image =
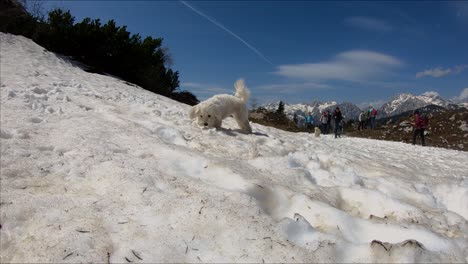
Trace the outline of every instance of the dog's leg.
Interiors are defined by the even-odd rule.
[[[250,134],[251,132],[252,134],[252,129],[248,120],[249,119],[245,120],[244,121],[244,126],[243,124],[242,129],[246,132]]]
[[[222,125],[222,120],[218,119],[216,119],[214,123],[214,127],[217,129],[220,129]]]
[[[241,111],[240,111],[239,115],[235,114],[234,117],[239,126],[244,132],[248,133],[252,133],[252,129],[249,123],[248,118],[248,113],[246,109]]]

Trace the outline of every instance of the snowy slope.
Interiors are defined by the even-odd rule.
[[[253,124],[254,135],[237,133],[234,119],[223,122],[224,130],[202,130],[192,125],[187,116],[187,106],[127,84],[115,78],[85,72],[71,63],[47,51],[25,38],[1,33],[1,134],[0,262],[214,262],[468,262],[468,153],[435,148],[424,148],[400,143],[352,138],[333,139],[327,136],[316,138],[304,133],[295,134]]]
[[[401,94],[393,98],[388,102],[382,105],[379,110],[379,117],[384,117],[396,115],[409,111],[424,107],[428,105],[435,105],[440,106],[446,108],[451,104],[451,102],[442,98],[438,93],[434,92],[426,92],[420,95],[406,94],[408,93]]]

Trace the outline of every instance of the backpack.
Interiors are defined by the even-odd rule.
[[[427,115],[423,114],[424,115],[421,115],[422,124],[422,128],[428,128],[429,124],[429,117]]]

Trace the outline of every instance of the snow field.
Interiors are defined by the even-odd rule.
[[[419,147],[401,143],[352,138],[333,139],[329,136],[314,137],[304,133],[291,133],[253,124],[254,135],[239,134],[234,119],[226,119],[221,130],[196,128],[187,117],[189,107],[108,76],[87,73],[68,60],[47,51],[25,38],[1,33],[1,85],[1,199],[0,262],[327,262],[468,262],[468,153],[451,150]]]

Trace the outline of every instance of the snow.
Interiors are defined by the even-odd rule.
[[[443,99],[438,93],[433,91],[429,91],[421,94],[422,95],[415,95],[406,93],[400,94],[388,102],[384,104],[380,107],[379,112],[385,116],[389,116],[399,114],[408,111],[423,107],[429,105],[435,105],[440,106],[445,108],[449,106],[452,102],[448,100]]]
[[[67,59],[46,51],[26,38],[0,33],[1,47],[1,197],[0,262],[246,262],[468,262],[468,152],[357,138],[335,139],[325,134],[318,138],[305,133],[291,133],[252,123],[254,134],[247,135],[239,132],[233,119],[226,120],[221,130],[197,128],[187,117],[188,106],[154,94],[110,76],[87,73]]]
[[[462,121],[460,127],[459,127],[461,130],[466,132],[467,130],[468,132],[468,130],[467,122],[466,121]]]

